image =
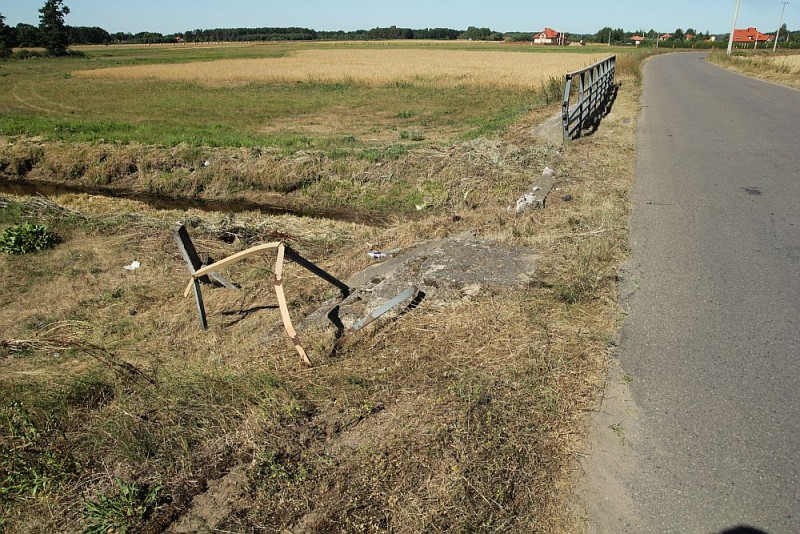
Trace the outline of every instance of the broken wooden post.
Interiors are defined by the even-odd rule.
[[[188,234],[187,230],[183,224],[177,223],[172,230],[173,237],[184,259],[189,267],[191,267],[191,274],[200,269],[203,265],[191,239]]]
[[[219,281],[228,287],[227,280],[214,270],[232,265],[256,254],[274,249],[277,253],[275,268],[274,287],[284,328],[298,353],[306,364],[311,365],[311,361],[301,344],[297,333],[292,324],[283,287],[283,274],[284,260],[288,258],[339,289],[346,298],[350,293],[349,286],[321,268],[303,257],[283,242],[276,242],[258,245],[234,254],[211,265],[203,265],[183,225],[179,225],[172,231],[190,273],[190,279],[183,296],[187,296],[194,290],[202,327],[207,329],[207,321],[199,282],[207,276]],[[392,301],[391,308],[401,301],[400,297],[407,298],[406,293],[411,296],[411,292],[405,292]],[[389,310],[380,309],[373,319]]]
[[[194,292],[195,300],[198,311],[201,327],[202,329],[206,330],[208,326],[207,318],[204,306],[202,294],[199,280],[194,280]]]
[[[187,264],[187,268],[193,277],[193,281],[192,285],[194,290],[196,306],[197,306],[201,327],[204,330],[208,328],[207,318],[205,310],[200,286],[201,278],[194,278],[195,273],[203,266],[200,259],[184,225],[179,224],[172,229],[173,236],[183,257]]]

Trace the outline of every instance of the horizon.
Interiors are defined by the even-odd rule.
[[[735,4],[734,0],[711,0],[704,3],[676,0],[668,6],[654,6],[631,0],[612,3],[600,3],[589,0],[575,0],[569,5],[553,5],[538,1],[506,0],[500,8],[484,0],[463,0],[457,3],[447,0],[433,4],[419,0],[410,0],[401,5],[377,3],[364,0],[349,0],[336,4],[314,0],[297,0],[291,4],[250,0],[234,0],[223,5],[209,0],[177,0],[169,3],[143,0],[134,5],[109,5],[99,0],[67,0],[63,3],[71,9],[64,22],[71,26],[99,27],[111,33],[131,33],[150,32],[168,35],[199,29],[275,27],[299,27],[322,31],[352,31],[394,26],[413,29],[442,28],[465,30],[470,26],[487,27],[501,33],[535,33],[547,27],[571,34],[593,34],[605,27],[620,28],[630,32],[655,30],[660,33],[669,33],[678,28],[721,34],[730,33]],[[743,0],[736,28],[756,27],[765,34],[777,31],[782,6],[780,0]],[[38,26],[41,1],[0,8],[8,26],[24,23]],[[784,20],[790,30],[800,27],[800,3],[787,5]],[[519,20],[530,20],[524,26]]]

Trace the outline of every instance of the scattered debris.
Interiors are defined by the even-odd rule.
[[[528,191],[517,200],[515,210],[517,215],[523,214],[531,208],[541,208],[545,207],[547,197],[553,187],[555,180],[555,172],[551,167],[547,166],[544,170],[541,179],[535,184],[531,186]]]
[[[471,232],[454,237],[427,242],[405,253],[371,266],[347,280],[347,285],[355,289],[346,299],[329,301],[300,324],[308,341],[308,347],[317,357],[330,354],[333,347],[341,343],[340,339],[367,325],[363,318],[383,314],[384,320],[395,318],[423,303],[432,306],[443,306],[473,298],[484,292],[517,286],[528,282],[534,274],[536,257],[530,250],[478,239]]]
[[[134,271],[140,267],[141,263],[138,261],[134,260],[131,264],[123,266],[123,269],[130,271]]]

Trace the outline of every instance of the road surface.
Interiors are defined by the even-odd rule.
[[[618,358],[631,381],[630,390],[640,413],[628,439],[633,469],[618,476],[629,499],[629,517],[617,518],[619,531],[716,533],[744,526],[772,533],[800,533],[800,92],[731,73],[704,60],[705,54],[673,54],[655,58],[646,65],[632,221],[633,258],[627,277],[634,290],[626,303],[629,313],[623,330]]]

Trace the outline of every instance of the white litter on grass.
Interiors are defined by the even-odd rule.
[[[126,270],[133,271],[139,268],[141,264],[140,263],[139,261],[134,261],[129,265],[124,266],[122,267]]]

